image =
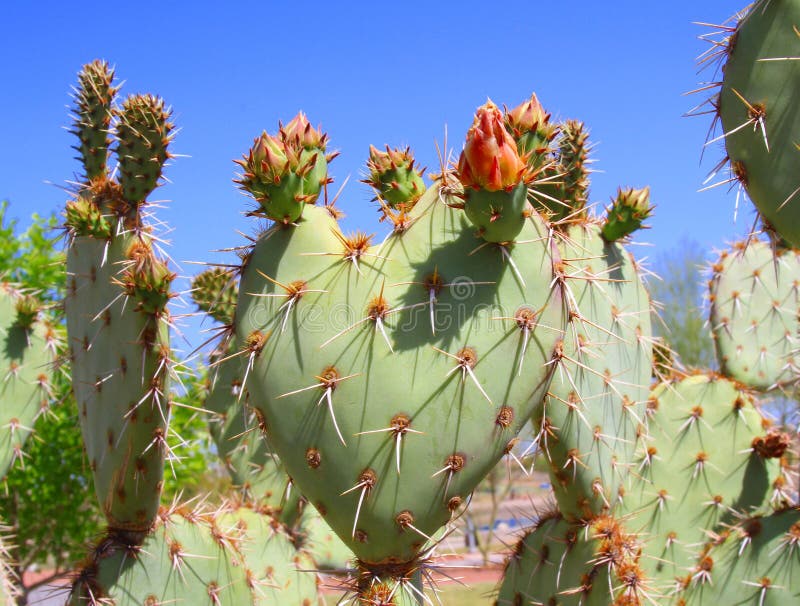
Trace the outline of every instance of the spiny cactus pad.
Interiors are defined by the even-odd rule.
[[[800,254],[792,250],[776,248],[763,241],[753,240],[736,243],[730,251],[724,251],[712,268],[712,278],[710,282],[710,321],[722,371],[727,375],[754,388],[764,390],[786,387],[797,380],[798,370],[794,359],[800,322],[797,315],[800,310]]]
[[[243,271],[236,321],[237,336],[246,365],[251,404],[263,411],[269,437],[297,486],[364,563],[412,562],[430,534],[445,522],[505,452],[548,385],[550,359],[563,322],[561,292],[553,271],[554,253],[548,243],[545,227],[534,214],[525,223],[517,244],[488,244],[477,238],[453,195],[438,181],[414,207],[409,228],[392,234],[379,246],[369,247],[369,237],[345,237],[325,207],[308,207],[297,226],[275,225],[260,237]]]
[[[192,281],[192,298],[199,309],[207,313],[215,320],[224,325],[232,325],[235,311],[238,286],[238,280],[231,270],[215,267],[204,271],[194,277]]]
[[[126,540],[125,535],[110,534],[99,541],[82,570],[77,573],[68,603],[72,606],[97,606],[110,603],[116,606],[154,606],[175,603],[200,604],[212,606],[228,604],[253,604],[253,597],[242,555],[238,548],[240,533],[234,528],[227,528],[208,516],[189,511],[181,510],[175,513],[162,512],[155,527],[140,544]]]
[[[146,530],[153,521],[159,502],[167,446],[166,437],[169,408],[170,348],[164,305],[171,274],[164,272],[163,262],[150,258],[154,254],[145,237],[130,233],[114,237],[110,242],[86,236],[73,237],[67,252],[68,294],[65,302],[73,383],[88,460],[94,473],[97,496],[111,527]]]
[[[539,443],[547,458],[555,492],[562,513],[570,520],[592,516],[608,510],[614,505],[628,471],[626,463],[632,458],[644,418],[652,370],[652,340],[650,320],[650,301],[632,256],[623,246],[603,240],[599,223],[572,224],[560,239],[566,303],[571,317],[556,357],[555,372],[546,399],[537,405],[534,417]]]
[[[729,37],[723,82],[717,102],[732,172],[746,189],[751,199],[769,224],[793,246],[800,246],[800,178],[798,174],[800,155],[797,144],[800,139],[800,114],[796,101],[800,93],[800,41],[800,3],[796,0],[757,0]]]
[[[35,298],[22,293],[10,283],[0,282],[0,389],[0,479],[4,478],[10,466],[15,463],[25,464],[24,444],[31,432],[36,418],[48,405],[52,398],[50,376],[56,353],[57,339],[54,331],[40,310],[40,305]]]
[[[218,529],[238,535],[238,549],[243,556],[249,584],[253,595],[253,605],[258,606],[284,605],[289,606],[311,606],[319,602],[314,560],[306,549],[295,547],[290,537],[274,519],[269,516],[245,507],[241,507],[222,515],[216,521]]]
[[[647,603],[648,590],[647,583],[639,567],[639,542],[635,536],[626,533],[616,520],[602,516],[584,524],[570,524],[558,515],[544,517],[517,542],[506,564],[504,575],[495,606],[629,606]]]
[[[234,356],[209,370],[210,391],[203,407],[212,413],[209,420],[209,429],[219,456],[229,473],[233,484],[245,502],[252,502],[277,514],[288,505],[286,513],[289,518],[296,518],[298,512],[291,513],[292,504],[297,505],[296,499],[291,499],[290,480],[277,456],[272,452],[263,433],[263,423],[260,412],[247,406],[247,397],[240,397],[243,367],[240,358]],[[283,522],[290,523],[294,521],[287,518]]]
[[[631,467],[630,484],[626,492],[621,513],[630,531],[642,533],[646,557],[642,560],[651,577],[659,579],[659,589],[666,594],[694,563],[701,546],[711,532],[757,509],[769,508],[769,502],[777,496],[776,505],[782,505],[782,496],[773,494],[773,485],[781,475],[780,460],[788,442],[762,429],[762,417],[754,405],[752,396],[731,380],[714,374],[697,374],[675,382],[663,383],[654,389],[650,403],[649,438],[642,443]]]
[[[113,85],[114,72],[105,61],[96,60],[84,66],[79,74],[79,85],[75,93],[74,123],[72,133],[78,137],[80,143],[76,147],[85,170],[85,177],[88,182],[105,176],[109,147],[111,142],[110,131],[113,102],[119,87]]]
[[[681,596],[687,606],[714,606],[733,604],[744,606],[784,606],[800,602],[800,509],[794,507],[779,511],[767,516],[744,519],[725,532],[703,552],[689,576],[686,590]]]
[[[142,203],[145,199],[157,186],[162,175],[163,166],[169,157],[168,146],[172,138],[173,125],[170,121],[171,110],[165,106],[163,99],[149,95],[132,95],[125,100],[118,112],[116,130],[117,145],[116,150],[119,161],[120,182],[125,200],[135,205]]]

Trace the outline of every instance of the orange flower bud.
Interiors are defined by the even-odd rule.
[[[458,164],[459,177],[464,187],[468,187],[490,191],[509,190],[521,182],[526,171],[526,163],[520,158],[515,141],[505,129],[503,113],[490,101],[477,110],[473,124],[467,134],[466,142]]]

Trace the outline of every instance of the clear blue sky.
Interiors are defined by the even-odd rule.
[[[619,185],[650,186],[658,210],[644,239],[655,247],[636,250],[638,256],[670,250],[686,235],[709,247],[719,247],[752,224],[749,204],[733,224],[734,196],[725,188],[698,194],[703,178],[723,153],[718,145],[709,149],[703,166],[699,161],[710,117],[685,118],[681,116],[702,98],[682,95],[713,76],[711,71],[696,74],[695,57],[709,46],[696,38],[707,30],[692,21],[722,22],[746,3],[742,0],[655,2],[628,1],[394,2],[139,2],[6,2],[2,9],[3,35],[0,39],[0,142],[0,197],[11,200],[10,213],[25,223],[31,212],[48,213],[63,207],[63,192],[47,182],[62,183],[79,170],[66,129],[68,92],[82,63],[101,57],[115,65],[125,93],[154,92],[173,106],[179,131],[172,150],[191,157],[176,159],[166,173],[171,182],[155,195],[172,201],[159,215],[174,227],[172,255],[178,262],[227,259],[208,251],[242,243],[237,231],[252,232],[252,224],[240,214],[247,202],[231,183],[237,159],[263,129],[274,131],[278,120],[288,121],[300,108],[330,133],[332,146],[343,153],[330,167],[337,184],[352,176],[339,205],[347,213],[346,228],[380,231],[368,187],[359,183],[370,144],[411,145],[421,162],[436,168],[435,139],[441,142],[447,124],[450,144],[458,153],[475,108],[490,97],[498,104],[517,105],[534,91],[554,117],[584,119],[597,143],[591,199],[605,204]],[[197,266],[182,264],[183,274],[198,272]]]

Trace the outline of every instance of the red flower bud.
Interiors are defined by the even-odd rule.
[[[504,127],[504,115],[490,100],[477,110],[473,124],[467,134],[466,142],[458,164],[459,177],[464,187],[494,191],[511,189],[523,180],[526,172],[526,164],[519,156],[516,143]]]

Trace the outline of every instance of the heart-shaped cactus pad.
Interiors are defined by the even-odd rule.
[[[276,223],[261,235],[244,264],[235,321],[238,343],[247,368],[244,382],[251,405],[262,411],[270,441],[296,486],[311,501],[367,568],[415,562],[428,538],[454,515],[483,477],[515,443],[517,434],[549,387],[554,349],[563,335],[564,318],[558,255],[542,219],[528,206],[523,228],[513,242],[491,243],[479,237],[465,215],[459,182],[449,174],[435,182],[380,245],[372,245],[365,234],[343,235],[330,207],[308,205],[295,223]]]

